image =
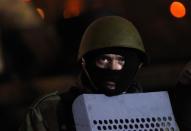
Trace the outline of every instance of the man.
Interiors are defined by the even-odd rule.
[[[138,32],[131,22],[123,18],[116,16],[106,16],[98,19],[89,25],[82,38],[79,51],[78,60],[81,66],[82,70],[80,76],[80,84],[76,87],[72,88],[69,92],[60,94],[56,93],[46,96],[37,102],[31,109],[26,118],[26,120],[21,129],[21,131],[75,131],[75,128],[72,111],[72,104],[75,98],[81,94],[85,93],[104,94],[111,97],[115,95],[119,95],[125,93],[132,92],[141,92],[142,90],[135,81],[135,76],[137,71],[142,65],[146,63],[147,58],[146,56],[144,47],[140,36]]]
[[[187,63],[180,74],[180,75],[176,88],[174,90],[174,99],[172,99],[175,106],[174,107],[175,115],[177,119],[177,122],[180,128],[180,130],[185,131],[190,131],[191,129],[191,106],[190,102],[191,96],[190,94],[191,90],[190,91],[191,85],[191,62]]]

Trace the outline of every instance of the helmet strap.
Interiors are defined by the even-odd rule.
[[[82,60],[81,58],[82,62],[81,63],[83,71],[85,72],[85,74],[89,80],[90,83],[92,87],[95,91],[98,90],[98,89],[95,84],[91,78],[89,73],[88,72],[86,68],[86,63],[84,58],[82,56]]]
[[[143,68],[141,67],[145,64],[141,62],[138,67],[138,69]]]

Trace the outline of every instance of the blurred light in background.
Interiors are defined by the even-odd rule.
[[[174,17],[179,18],[183,18],[186,14],[186,8],[183,3],[176,1],[174,2],[170,5],[170,12]]]
[[[39,14],[42,19],[46,18],[45,17],[45,14],[43,10],[43,9],[40,8],[36,8],[37,13]]]
[[[82,11],[84,7],[84,0],[67,0],[64,4],[64,18],[69,18],[77,16],[79,16]]]

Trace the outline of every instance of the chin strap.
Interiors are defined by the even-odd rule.
[[[85,73],[85,74],[89,80],[90,83],[92,87],[95,91],[98,90],[98,89],[93,81],[90,76],[86,68],[86,63],[84,58],[82,56],[82,63],[81,61],[82,68]]]

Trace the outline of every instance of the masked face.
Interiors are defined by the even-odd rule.
[[[120,55],[116,54],[105,54],[98,56],[95,61],[95,63],[97,70],[100,70],[100,74],[102,70],[104,74],[102,75],[106,76],[100,80],[99,81],[101,85],[102,83],[102,87],[109,91],[110,89],[110,91],[114,91],[118,88],[116,87],[117,85],[116,76],[114,75],[118,75],[113,73],[115,72],[119,72],[123,69],[125,62],[124,57]]]
[[[109,96],[117,95],[125,91],[127,91],[128,87],[128,84],[132,82],[133,81],[139,65],[140,64],[140,60],[135,52],[130,50],[129,52],[124,54],[122,53],[113,52],[109,53],[101,53],[99,56],[98,54],[93,57],[90,58],[88,62],[86,67],[90,77],[97,90],[96,89],[96,93],[103,93]]]

